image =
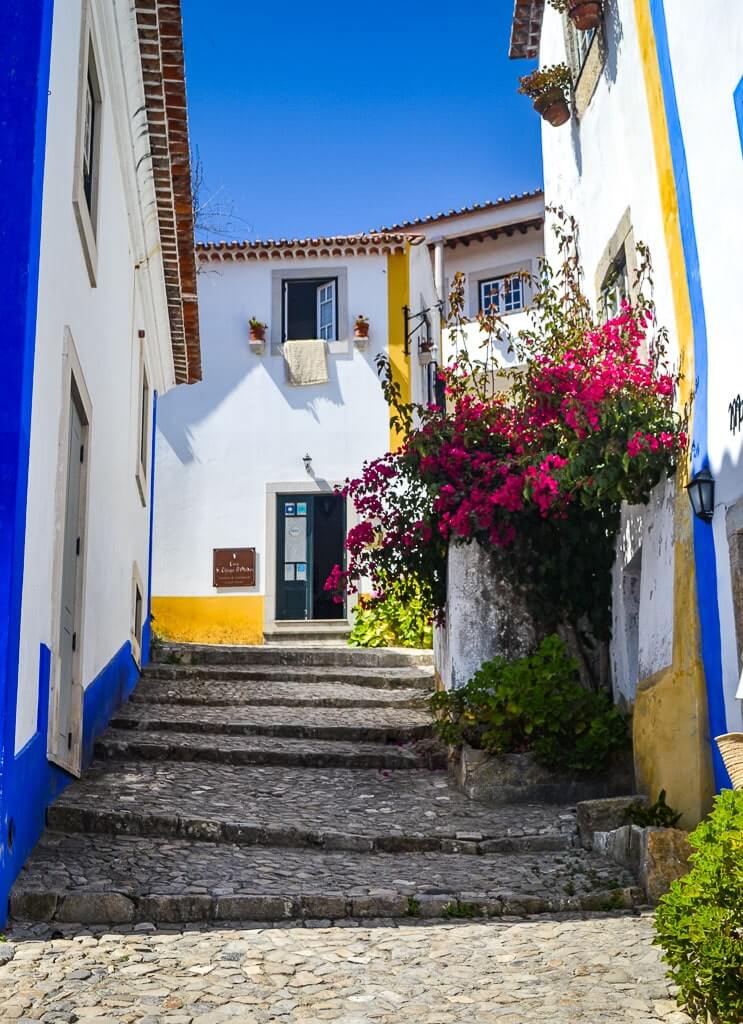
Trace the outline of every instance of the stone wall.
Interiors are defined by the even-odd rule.
[[[436,628],[434,648],[436,670],[445,688],[458,688],[466,684],[483,663],[499,655],[511,660],[532,653],[536,642],[535,630],[522,596],[498,571],[497,562],[476,543],[450,546],[448,560],[447,609],[445,626]]]

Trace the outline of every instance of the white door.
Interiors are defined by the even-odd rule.
[[[81,557],[83,545],[83,490],[86,449],[86,427],[74,396],[70,403],[69,435],[67,457],[67,471],[62,563],[62,573],[57,666],[54,683],[49,758],[69,772],[78,775],[80,770],[82,711],[82,686],[80,676],[80,621]]]

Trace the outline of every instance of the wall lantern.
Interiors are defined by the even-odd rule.
[[[708,523],[712,521],[714,512],[715,481],[708,468],[704,468],[691,479],[687,489],[695,516]]]
[[[308,452],[302,459],[306,471],[309,475],[311,473],[312,465],[312,457]]]

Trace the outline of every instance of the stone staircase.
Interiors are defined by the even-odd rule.
[[[49,808],[46,832],[10,895],[14,919],[100,926],[177,925],[190,922],[303,921],[381,918],[451,918],[617,909],[643,902],[632,878],[612,863],[577,847],[574,809],[544,805],[489,807],[469,800],[451,786],[444,753],[433,740],[426,699],[434,684],[430,655],[418,652],[281,645],[258,648],[160,647],[130,701],[122,707],[97,745],[95,763]]]

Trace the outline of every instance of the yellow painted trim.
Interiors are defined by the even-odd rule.
[[[411,402],[411,379],[410,356],[405,354],[405,334],[403,312],[403,307],[410,303],[409,286],[409,243],[404,253],[389,253],[387,259],[388,283],[388,349],[393,381],[399,385],[403,403]],[[403,437],[401,433],[390,427],[390,450],[393,451],[400,447]]]
[[[669,803],[685,813],[681,823],[693,827],[709,810],[714,790],[708,731],[706,688],[701,652],[691,517],[685,487],[688,477],[688,459],[676,475],[674,564],[672,666],[639,683],[635,704],[633,726],[636,773],[639,786],[654,799],[661,788],[666,788]],[[634,0],[640,54],[646,90],[678,340],[681,381],[679,398],[682,409],[691,396],[694,371],[693,324],[668,127],[649,0]]]
[[[153,630],[158,637],[172,641],[212,644],[263,644],[264,597],[260,595],[218,595],[205,597],[152,597]]]

